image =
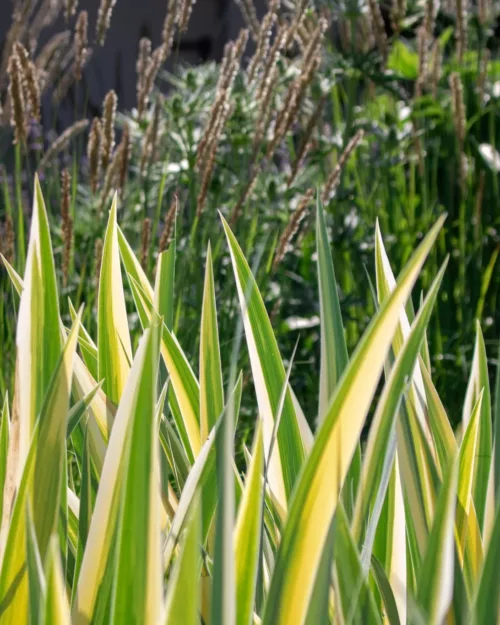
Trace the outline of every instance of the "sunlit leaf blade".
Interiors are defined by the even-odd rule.
[[[439,493],[433,525],[429,538],[427,550],[419,576],[418,591],[418,605],[426,614],[428,623],[437,625],[442,623],[452,599],[454,572],[454,525],[457,489],[458,463],[456,458],[450,466]]]
[[[488,484],[492,455],[492,447],[491,398],[485,345],[479,321],[476,325],[476,337],[472,367],[463,410],[463,424],[465,428],[471,417],[473,408],[477,401],[480,393],[484,391],[480,417],[479,436],[474,481],[473,496],[478,519],[481,531],[484,527],[488,489]]]
[[[436,452],[436,461],[443,474],[457,451],[457,444],[455,436],[447,415],[440,398],[433,383],[429,372],[422,359],[420,359],[420,364],[426,397],[428,413],[429,416],[428,421]]]
[[[207,251],[206,266],[200,336],[200,417],[201,441],[204,442],[222,411],[224,404],[224,395],[221,364],[214,281],[211,249],[209,244]]]
[[[479,435],[479,426],[483,397],[483,393],[481,392],[474,408],[462,441],[459,453],[459,461],[456,518],[456,538],[459,560],[463,567],[464,555],[468,533],[469,525],[468,518],[473,505],[472,498],[475,465],[476,461]],[[475,580],[470,580],[472,586]]]
[[[319,400],[319,423],[323,421],[335,388],[348,363],[348,355],[343,326],[334,268],[328,238],[322,204],[318,193],[316,233],[318,276],[320,304],[321,336],[321,350]]]
[[[433,309],[446,267],[446,262],[438,273],[401,349],[391,370],[378,404],[372,423],[364,456],[361,483],[357,498],[353,526],[353,534],[359,545],[364,542],[363,529],[366,525],[375,505],[375,500],[380,496],[384,497],[384,493],[380,491],[381,481],[384,465],[383,460],[388,453],[391,437],[395,437],[395,424],[407,378],[411,377],[420,351],[425,331]]]
[[[105,458],[85,550],[81,566],[77,589],[72,608],[72,619],[75,624],[86,624],[92,621],[98,598],[98,591],[105,594],[110,591],[110,575],[112,578],[114,567],[110,559],[115,547],[121,488],[123,488],[124,472],[126,468],[127,444],[136,412],[141,410],[138,400],[143,385],[152,385],[155,380],[144,380],[143,370],[146,365],[145,355],[151,342],[146,338],[141,343],[134,360],[116,415]],[[102,586],[108,589],[104,593]]]
[[[155,283],[154,297],[155,307],[159,315],[163,317],[165,324],[170,331],[173,326],[174,304],[175,259],[176,249],[176,244],[174,239],[167,250],[159,254]]]
[[[109,217],[103,248],[103,252],[99,282],[98,321],[98,378],[104,380],[103,389],[108,399],[117,406],[124,388],[130,368],[132,357],[132,351],[128,327],[121,271],[116,218],[117,208],[117,198],[115,194]]]
[[[68,337],[64,351],[47,392],[39,417],[40,425],[37,431],[38,440],[32,491],[33,513],[33,520],[42,561],[45,561],[50,538],[56,533],[60,514],[60,496],[66,459],[66,441],[67,417],[71,387],[74,356],[77,344],[80,320],[79,314]]]
[[[172,412],[180,436],[190,461],[194,461],[200,450],[201,441],[199,420],[200,408],[200,394],[198,382],[187,359],[174,334],[163,323],[161,347],[161,354],[168,371],[175,396],[176,404],[171,401]],[[148,299],[147,294],[142,288],[133,275],[129,274],[129,279],[137,310],[143,327],[147,327],[154,309],[152,300]]]
[[[246,337],[259,411],[263,421],[264,444],[267,456],[269,448],[282,387],[285,379],[285,370],[280,356],[278,347],[264,303],[248,264],[234,236],[225,220],[221,217],[224,227],[230,251],[244,323]],[[281,506],[285,509],[305,457],[305,451],[291,394],[288,389],[277,435],[277,445],[274,446],[269,473],[269,483],[274,495]]]
[[[396,283],[389,260],[383,242],[379,226],[378,219],[376,224],[375,245],[376,275],[377,296],[379,304],[387,298],[389,294],[394,288]],[[411,409],[417,417],[429,443],[432,443],[424,413],[422,406],[422,401],[426,402],[421,372],[418,362],[413,372],[412,383],[409,389],[409,404],[408,409]],[[400,322],[396,331],[392,346],[395,357],[399,353],[410,331],[410,324],[407,313],[406,308],[402,308],[400,314]]]
[[[11,280],[12,284],[16,291],[19,296],[21,296],[24,285],[21,277],[3,255],[4,254],[0,254],[0,258],[1,258]]]
[[[36,177],[30,238],[19,310],[16,339],[17,355],[16,367],[17,383],[14,400],[17,416],[12,425],[16,435],[10,438],[16,440],[18,446],[17,455],[10,454],[9,475],[17,482],[31,439],[35,422],[40,411],[53,374],[62,352],[62,340],[59,325],[58,295],[54,262],[47,213],[38,179]]]
[[[66,435],[68,439],[75,429],[100,390],[102,386],[102,382],[98,384],[72,407],[68,413],[67,420],[67,426]]]
[[[92,338],[85,328],[83,324],[80,324],[79,343],[84,363],[92,376],[96,379],[98,378],[98,349]],[[67,300],[72,321],[74,322],[77,313],[70,299]]]
[[[399,319],[400,310],[404,306],[427,255],[445,219],[441,217],[423,241],[402,273],[397,287],[383,303],[356,349],[337,389],[326,418],[319,431],[296,488],[275,566],[264,617],[264,625],[273,625],[289,623],[291,619],[299,625],[303,622],[322,550],[330,524],[338,502],[338,493],[345,477],[360,434]]]
[[[191,508],[190,513],[186,522],[186,527],[179,556],[172,573],[168,581],[164,625],[199,625],[199,606],[200,598],[199,593],[200,565],[201,517],[199,497],[195,496]]]
[[[235,573],[236,579],[236,625],[250,625],[253,621],[253,612],[260,552],[262,516],[262,476],[264,464],[262,434],[262,425],[259,420],[255,435],[251,462],[247,472],[245,488],[238,512],[234,534],[234,548],[236,567]]]
[[[46,567],[46,593],[44,611],[44,623],[54,625],[71,625],[70,613],[59,552],[57,536],[51,538],[48,554],[48,559]]]
[[[37,447],[36,426],[25,463],[14,503],[7,534],[0,547],[2,554],[0,577],[0,606],[2,606],[1,619],[2,625],[23,625],[29,622],[28,611],[29,599],[26,569],[27,559],[27,538],[26,513],[33,476]]]
[[[109,429],[113,421],[114,415],[114,410],[106,399],[103,393],[98,391],[91,402],[88,407],[90,419],[88,424],[91,435],[90,439],[90,443],[92,458],[99,471],[102,467],[107,442],[109,434]],[[73,376],[73,393],[77,402],[82,400],[91,393],[96,386],[96,376],[92,375],[82,359],[76,354],[75,358]],[[16,274],[13,278],[13,283],[20,296],[24,288],[24,283],[20,277]],[[12,268],[9,269],[8,262],[4,259],[10,275]],[[60,320],[60,326],[62,329],[62,323]],[[97,364],[95,368],[97,370]]]
[[[120,507],[113,594],[113,602],[111,623],[154,623],[158,622],[162,593],[162,567],[160,555],[160,514],[159,469],[156,410],[160,331],[161,319],[154,319],[150,329],[146,330],[134,362],[134,368],[140,375],[132,403],[129,408],[132,412],[126,444],[127,448],[123,462],[124,469],[123,482],[123,500]]]

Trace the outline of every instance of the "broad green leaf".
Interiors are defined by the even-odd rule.
[[[238,512],[234,534],[234,548],[236,567],[235,573],[236,579],[236,625],[251,625],[253,621],[254,604],[260,553],[262,517],[262,477],[264,464],[262,434],[262,424],[260,420],[256,428],[252,457],[247,473],[245,488]]]
[[[164,625],[199,625],[199,608],[200,598],[199,594],[200,580],[200,561],[201,523],[200,500],[195,496],[187,522],[180,554],[173,571],[168,581]]]
[[[326,418],[319,431],[296,488],[278,554],[264,615],[264,625],[278,625],[293,622],[299,625],[303,623],[322,551],[330,524],[338,502],[338,495],[353,455],[392,340],[398,324],[400,312],[410,294],[414,283],[444,221],[442,216],[421,244],[403,271],[397,286],[381,306],[356,349],[336,391]]]
[[[67,418],[71,388],[73,365],[79,330],[80,315],[78,315],[69,335],[64,351],[47,392],[39,417],[40,425],[37,431],[37,447],[32,492],[32,506],[33,520],[42,561],[45,561],[50,539],[57,531],[60,512],[60,498],[61,488],[67,489],[62,483],[66,460],[66,440]]]
[[[125,444],[127,448],[123,460],[124,472],[122,476],[123,501],[120,506],[113,593],[113,602],[111,623],[127,623],[139,625],[158,622],[162,596],[162,570],[160,540],[160,491],[156,409],[160,335],[162,319],[154,319],[150,328],[144,334],[134,362],[134,369],[140,373],[131,406],[131,415]]]
[[[418,593],[417,598],[419,607],[425,612],[428,624],[437,625],[442,624],[452,600],[454,573],[454,525],[457,490],[458,463],[455,459],[452,463],[441,487],[435,513],[434,521],[429,538],[427,550],[419,576]]]
[[[259,411],[263,421],[264,446],[267,454],[269,449],[274,423],[274,416],[277,412],[278,403],[285,378],[285,370],[280,356],[278,347],[264,303],[248,264],[234,236],[225,220],[221,217],[224,227],[230,251],[244,323],[246,337]],[[305,457],[305,450],[291,393],[288,389],[277,435],[277,444],[274,448],[270,463],[269,478],[270,488],[282,508],[286,510],[288,502]]]
[[[70,611],[68,602],[59,552],[59,545],[56,535],[51,538],[48,556],[48,561],[46,567],[46,593],[44,611],[44,621],[46,625],[71,625]]]
[[[221,364],[214,281],[211,249],[209,244],[207,251],[206,266],[200,336],[200,418],[201,442],[205,441],[216,422],[224,407],[224,394]]]
[[[393,71],[397,75],[409,80],[413,80],[417,78],[419,61],[418,54],[412,51],[400,40],[396,40],[392,46],[387,65],[389,69]]]
[[[476,337],[472,367],[466,394],[462,420],[465,428],[470,420],[473,408],[477,401],[480,393],[483,391],[482,407],[480,416],[479,435],[477,454],[477,461],[475,465],[473,496],[479,524],[482,531],[484,527],[488,490],[488,484],[492,455],[492,448],[491,398],[486,351],[484,341],[479,322],[476,322]]]
[[[98,295],[98,378],[104,380],[103,389],[107,397],[116,407],[119,403],[129,372],[132,359],[132,351],[128,326],[120,263],[116,217],[117,211],[117,195],[115,195],[110,213],[104,241]]]

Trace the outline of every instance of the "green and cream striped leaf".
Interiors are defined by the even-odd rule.
[[[366,573],[361,564],[360,556],[349,528],[349,523],[343,505],[339,504],[336,511],[334,539],[335,549],[335,566],[334,585],[336,592],[335,610],[340,614],[340,622],[363,625],[382,624],[379,616],[373,594],[368,582]]]
[[[166,599],[164,625],[199,625],[200,587],[200,565],[201,521],[200,498],[195,494],[189,515],[186,521],[186,527],[179,556],[177,560],[173,571],[168,581]]]
[[[205,279],[201,320],[200,339],[200,426],[201,442],[205,441],[216,422],[224,407],[224,395],[217,318],[217,314],[211,249],[209,244],[207,251]]]
[[[9,472],[17,483],[30,443],[35,423],[41,408],[51,380],[62,352],[62,339],[59,327],[58,290],[47,213],[38,178],[35,178],[35,185],[31,228],[24,281],[20,302],[16,337],[17,359],[16,363],[17,393],[14,399],[18,413],[16,424],[18,431],[12,440],[16,440],[18,445],[16,466],[9,467]],[[10,459],[15,460],[14,454],[10,454]]]
[[[330,404],[330,400],[337,384],[348,363],[348,355],[343,326],[334,267],[326,227],[324,213],[319,194],[317,195],[316,238],[321,328],[321,349],[318,422],[322,423]]]
[[[99,472],[103,464],[109,432],[109,426],[113,422],[115,410],[106,399],[104,394],[100,389],[95,395],[92,402],[88,405],[89,417],[89,429],[91,433],[90,441],[92,457],[95,465]],[[82,359],[76,353],[75,358],[73,376],[73,392],[76,402],[84,400],[95,388],[97,383]],[[24,283],[5,259],[3,259],[17,292],[20,297],[24,288]],[[61,336],[65,337],[65,330],[60,320]]]
[[[57,536],[53,536],[50,541],[49,549],[45,573],[46,579],[46,592],[44,608],[44,623],[54,625],[71,625],[70,610],[67,598],[65,584],[59,550],[59,545]]]
[[[26,565],[28,577],[29,599],[29,613],[30,625],[37,625],[42,623],[42,607],[46,590],[44,571],[38,547],[35,530],[32,518],[30,505],[28,504],[26,512],[26,537],[27,541],[26,550]]]
[[[477,460],[475,464],[475,468],[473,494],[476,511],[481,531],[484,530],[488,493],[488,485],[493,449],[491,416],[491,398],[486,350],[480,324],[476,322],[476,338],[472,366],[465,399],[462,419],[465,430],[471,417],[473,409],[478,400],[479,395],[483,392],[483,397],[480,417],[479,436],[477,451]],[[493,501],[489,505],[494,506]]]
[[[78,314],[67,340],[63,353],[49,387],[39,417],[40,426],[37,430],[37,448],[31,497],[33,518],[41,560],[45,561],[51,535],[57,533],[60,512],[60,498],[61,488],[66,492],[67,485],[62,483],[65,473],[67,419],[72,379],[74,357],[77,345],[80,321]]]
[[[455,458],[449,469],[440,490],[432,529],[429,537],[427,549],[420,573],[419,578],[417,599],[419,607],[426,613],[426,621],[431,625],[440,625],[444,620],[452,600],[454,576],[454,527],[457,491],[458,464]]]
[[[262,422],[258,421],[255,435],[251,461],[248,468],[244,492],[239,508],[234,531],[234,540],[236,591],[236,625],[251,625],[253,621],[254,606],[260,553],[262,518],[262,499],[263,495],[262,480],[264,465],[262,433]]]
[[[286,374],[268,315],[263,300],[249,266],[234,236],[225,220],[221,216],[229,247],[244,323],[245,333],[260,414],[263,420],[263,431],[265,451],[267,456],[274,427],[274,420]],[[285,510],[305,457],[305,450],[291,393],[288,389],[277,434],[277,443],[274,447],[270,462],[268,478],[271,490],[279,505]]]
[[[162,570],[160,536],[160,477],[157,438],[157,424],[156,411],[160,337],[162,320],[154,319],[152,325],[143,335],[134,363],[137,382],[132,402],[128,409],[132,412],[127,428],[126,450],[122,462],[124,470],[121,476],[123,495],[119,513],[119,525],[116,548],[116,567],[114,577],[111,623],[155,624],[159,621],[162,599]]]
[[[338,502],[338,495],[348,469],[365,421],[366,416],[399,321],[401,308],[405,305],[410,293],[444,220],[440,218],[405,267],[397,286],[381,306],[354,353],[338,387],[325,420],[319,431],[296,488],[278,553],[264,616],[264,625],[283,625],[292,621],[299,625],[303,623],[328,530]]]
[[[28,625],[29,621],[28,607],[29,603],[29,594],[26,568],[27,562],[27,517],[26,513],[29,502],[30,493],[33,477],[38,440],[36,434],[39,425],[37,422],[35,429],[24,465],[21,477],[14,502],[5,537],[0,544],[1,555],[0,586],[0,604],[2,608],[2,625]]]
[[[186,357],[175,336],[164,324],[162,331],[161,354],[168,371],[172,387],[175,394],[175,400],[170,399],[170,404],[179,434],[190,462],[194,461],[200,450],[201,443],[200,428],[200,394],[198,382]],[[148,298],[148,294],[132,274],[129,274],[129,280],[135,303],[141,323],[145,328],[149,323],[150,318],[154,311],[153,300]]]
[[[154,305],[159,315],[163,317],[165,324],[170,331],[173,327],[174,305],[175,262],[176,248],[175,238],[167,250],[159,254],[157,269],[155,280],[154,299]]]
[[[469,536],[469,516],[474,505],[472,498],[475,470],[480,427],[480,417],[482,408],[483,392],[481,392],[469,420],[459,451],[459,464],[456,517],[455,525],[458,561],[463,565],[465,551]],[[476,577],[478,573],[477,566],[471,571],[465,567],[466,578],[471,592],[475,587]],[[473,564],[478,560],[474,559]]]
[[[144,336],[134,360],[115,418],[102,470],[100,482],[80,571],[77,589],[72,608],[72,618],[75,625],[91,623],[97,605],[99,588],[104,585],[111,592],[110,578],[114,575],[114,566],[112,558],[116,544],[115,538],[118,527],[118,520],[121,500],[120,495],[124,486],[124,478],[126,469],[127,447],[136,412],[141,410],[138,401],[144,384],[153,384],[153,380],[143,380],[147,360],[145,356],[149,343]]]
[[[104,380],[103,389],[107,397],[114,405],[118,406],[130,369],[132,358],[132,350],[128,326],[120,263],[120,258],[118,242],[117,209],[117,195],[115,194],[109,216],[103,248],[103,252],[99,282],[98,301],[98,378]]]
[[[394,288],[396,283],[389,260],[384,245],[378,222],[378,219],[376,224],[375,245],[375,258],[377,295],[379,304],[385,299]],[[409,392],[409,398],[411,407],[419,420],[429,442],[432,443],[427,424],[423,408],[421,404],[425,399],[425,393],[419,364],[417,364],[413,373],[412,382]],[[400,322],[393,341],[393,350],[396,357],[399,352],[410,331],[410,325],[406,310],[403,307],[400,314]]]

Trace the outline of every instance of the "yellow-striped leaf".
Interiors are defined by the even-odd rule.
[[[282,389],[286,374],[268,315],[263,300],[249,266],[234,236],[225,220],[221,217],[224,227],[230,251],[244,323],[245,332],[259,409],[263,422],[264,444],[267,456],[270,447],[275,418]],[[288,388],[277,434],[277,443],[274,447],[270,462],[269,473],[269,481],[270,487],[280,506],[285,510],[304,460],[305,451],[291,394]]]
[[[103,389],[107,397],[116,407],[119,403],[128,375],[132,359],[132,351],[128,326],[120,263],[118,240],[118,228],[116,219],[117,211],[117,195],[115,194],[110,213],[103,248],[103,252],[99,282],[98,321],[98,378],[104,380]]]
[[[443,223],[441,217],[423,241],[402,273],[398,285],[382,305],[366,332],[352,357],[335,394],[326,418],[319,431],[296,488],[274,570],[264,618],[264,625],[279,625],[292,622],[299,624],[303,623],[326,536],[338,502],[338,494],[346,474],[356,446],[392,340],[398,324],[400,312],[411,292],[413,285]]]

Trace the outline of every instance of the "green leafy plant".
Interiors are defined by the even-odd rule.
[[[20,301],[16,341],[16,385],[12,403],[5,398],[0,429],[0,486],[2,510],[0,569],[0,617],[4,623],[247,623],[428,622],[495,622],[500,580],[496,564],[499,536],[496,438],[492,432],[492,406],[486,355],[479,325],[460,435],[454,433],[432,380],[426,334],[448,261],[440,267],[416,312],[411,294],[443,226],[444,216],[436,221],[395,280],[378,227],[375,250],[377,310],[352,355],[348,355],[327,231],[320,201],[316,213],[321,337],[321,370],[317,390],[317,419],[305,416],[289,382],[294,358],[285,369],[265,306],[249,264],[227,222],[222,217],[242,318],[235,326],[233,347],[220,345],[212,256],[208,250],[201,318],[199,377],[171,327],[175,239],[162,255],[153,287],[118,226],[116,198],[109,213],[99,285],[97,342],[82,324],[82,311],[74,312],[70,329],[60,318],[48,216],[37,180],[25,276],[4,261]],[[253,445],[245,448],[242,471],[235,464],[234,429],[240,413],[241,377],[237,374],[242,324],[255,393]],[[137,348],[131,346],[121,270],[125,273],[143,330]],[[230,361],[230,380],[224,385],[221,361]]]

